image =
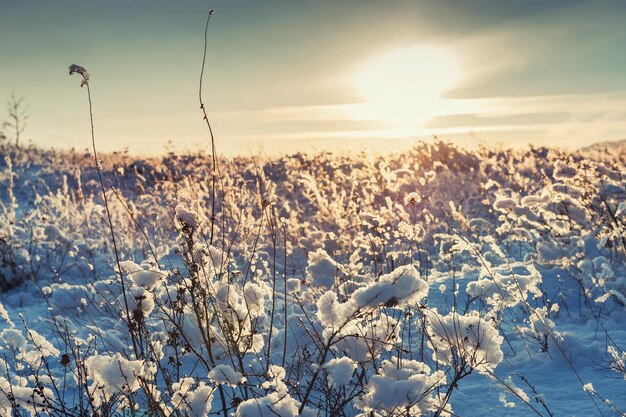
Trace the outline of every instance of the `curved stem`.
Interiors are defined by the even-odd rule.
[[[212,166],[211,181],[212,187],[211,210],[211,216],[210,221],[211,225],[209,241],[210,245],[213,245],[214,236],[214,232],[216,204],[216,176],[219,171],[216,155],[216,149],[214,135],[202,97],[202,91],[204,74],[206,62],[208,39],[208,27],[213,10],[210,10],[207,17],[204,33],[204,45],[203,56],[200,75],[198,96],[201,109],[203,113],[203,119],[206,123],[209,130],[211,141],[211,150]]]
[[[93,154],[105,207],[113,247],[116,261],[117,273],[119,274],[124,304],[124,311],[127,325],[129,330],[135,355],[138,359],[143,357],[143,353],[139,351],[137,339],[130,316],[127,296],[127,292],[125,284],[116,240],[112,220],[108,199],[107,197],[96,146],[95,139],[93,116],[93,109],[92,100],[89,83],[85,82],[87,89],[89,105],[90,122]]]

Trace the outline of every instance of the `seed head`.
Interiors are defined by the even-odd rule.
[[[88,85],[88,82],[90,78],[89,74],[84,67],[74,64],[73,64],[69,66],[69,74],[70,76],[75,73],[76,73],[82,76],[83,80],[81,82],[81,87],[85,86],[83,85]]]

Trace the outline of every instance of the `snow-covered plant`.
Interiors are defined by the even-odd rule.
[[[626,352],[622,351],[620,352],[616,347],[612,346],[608,346],[607,351],[610,356],[610,369],[615,372],[621,375],[626,380]]]
[[[443,316],[431,310],[428,314],[428,324],[429,340],[434,352],[434,359],[443,364],[453,366],[459,378],[463,376],[465,372],[477,371],[483,373],[493,371],[503,358],[501,347],[503,339],[494,325],[476,314],[460,315],[456,313],[450,313]]]
[[[388,360],[383,361],[378,374],[373,376],[365,387],[366,393],[361,400],[357,403],[357,407],[369,415],[382,416],[419,416],[440,413],[444,408],[436,395],[437,388],[445,384],[446,376],[442,370],[433,371],[422,362],[411,360],[402,360],[393,357]],[[450,407],[445,406],[445,413],[453,412]]]
[[[421,144],[410,150],[385,157],[369,151],[355,155],[299,154],[275,158],[222,158],[218,154],[202,96],[202,79],[199,100],[211,139],[211,153],[135,160],[121,153],[98,158],[92,126],[93,154],[12,148],[0,162],[0,198],[0,286],[28,288],[28,297],[2,299],[0,310],[0,412],[10,415],[89,417],[154,416],[431,416],[452,415],[458,389],[471,378],[499,385],[537,414],[552,414],[540,393],[518,373],[502,377],[500,365],[510,356],[509,366],[521,362],[520,352],[547,362],[558,352],[579,377],[558,320],[572,314],[574,305],[612,340],[602,321],[622,311],[626,292],[624,261],[625,190],[623,158],[604,159],[546,149],[465,151],[444,142]],[[47,312],[20,325],[13,312],[31,299],[46,303]],[[608,351],[611,370],[624,374],[624,355],[614,342]],[[72,65],[68,71],[79,76],[90,100],[90,76],[84,67]],[[515,374],[525,382],[530,396],[511,381]],[[516,405],[503,394],[501,401],[506,408]],[[33,182],[29,169],[45,179]]]
[[[299,415],[322,410],[329,415],[443,415],[453,411],[456,389],[470,378],[496,378],[503,358],[524,349],[536,356],[547,350],[552,356],[569,345],[560,337],[558,319],[573,302],[563,281],[555,289],[546,266],[564,268],[563,252],[573,263],[590,300],[606,310],[619,305],[621,270],[614,251],[598,247],[595,237],[574,238],[583,226],[573,227],[551,204],[546,191],[510,184],[501,178],[481,188],[482,196],[467,196],[452,203],[436,200],[437,183],[455,177],[455,170],[438,165],[428,175],[409,160],[378,162],[373,158],[356,161],[300,156],[273,162],[225,161],[219,183],[226,192],[216,201],[215,220],[211,217],[212,185],[205,183],[207,159],[171,159],[114,168],[121,186],[108,192],[110,212],[119,245],[121,275],[114,276],[106,209],[98,202],[96,172],[66,175],[66,183],[38,197],[31,256],[61,266],[59,279],[41,287],[59,336],[51,345],[59,352],[42,362],[15,349],[19,342],[6,327],[6,351],[15,352],[1,365],[6,377],[20,371],[26,383],[21,388],[37,389],[36,379],[44,388],[47,408],[63,416],[62,398],[72,393],[80,413],[139,414],[191,416],[209,413],[244,415]],[[93,338],[77,341],[72,335],[89,331]],[[26,346],[35,345],[28,333],[16,331],[26,339]],[[159,193],[177,203],[160,204]],[[472,173],[487,184],[480,171]],[[81,195],[76,191],[80,177]]]

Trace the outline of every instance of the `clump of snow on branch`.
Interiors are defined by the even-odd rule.
[[[358,309],[369,307],[376,307],[382,305],[402,308],[417,303],[427,295],[428,284],[419,277],[419,272],[412,265],[407,265],[396,269],[391,273],[381,276],[378,281],[374,282],[367,286],[356,290],[352,295],[351,299]]]
[[[342,357],[340,358],[335,358],[331,360],[324,365],[325,370],[328,372],[328,381],[330,386],[340,386],[347,385],[352,379],[354,371],[357,367],[357,363],[348,357]]]
[[[198,214],[195,212],[190,210],[182,204],[178,204],[175,209],[176,219],[184,226],[194,229],[199,226]]]
[[[426,364],[413,360],[401,360],[396,357],[382,362],[379,374],[373,376],[366,386],[366,393],[358,405],[364,412],[377,412],[388,416],[425,415],[438,409],[439,405],[435,395],[436,389],[446,383],[446,377],[444,372],[440,370],[432,372]]]
[[[455,360],[461,359],[464,363],[482,373],[492,372],[503,359],[503,353],[501,349],[503,338],[492,324],[482,318],[477,314],[470,314],[462,315],[453,312],[443,316],[434,311],[429,311],[427,315],[428,319],[428,332],[433,350],[433,358],[444,364],[453,365]]]
[[[214,389],[203,381],[195,382],[194,378],[189,377],[185,377],[172,385],[173,394],[171,401],[174,410],[179,410],[185,413],[190,417],[203,417],[209,415]]]
[[[231,365],[220,364],[213,369],[209,372],[208,377],[214,384],[229,384],[227,385],[235,386],[243,382],[247,379],[239,372],[234,370]]]
[[[307,282],[313,287],[318,287],[324,289],[330,289],[335,283],[335,277],[342,270],[342,266],[340,265],[328,255],[326,251],[322,249],[318,249],[317,251],[308,253],[308,264],[306,270],[306,274]]]
[[[124,358],[119,352],[111,356],[96,354],[90,357],[85,360],[85,365],[88,371],[89,378],[95,389],[95,402],[98,403],[109,400],[120,394],[130,395],[140,389],[141,381],[153,381],[156,370],[156,365],[147,363],[141,360],[131,360]]]

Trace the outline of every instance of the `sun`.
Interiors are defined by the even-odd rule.
[[[451,101],[444,98],[442,94],[458,85],[461,77],[457,62],[452,52],[442,47],[434,46],[417,45],[390,51],[374,58],[365,63],[353,78],[354,86],[363,102],[353,108],[353,117],[362,120],[374,120],[383,122],[390,127],[402,129],[420,128],[429,120],[436,116],[453,112]]]

